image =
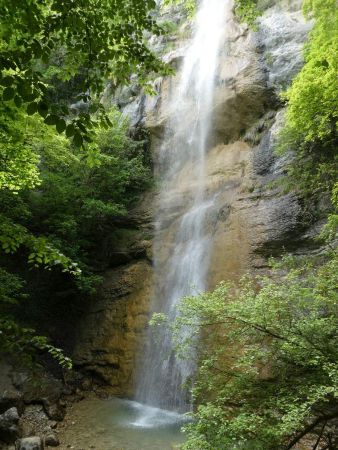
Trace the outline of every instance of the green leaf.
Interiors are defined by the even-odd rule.
[[[40,102],[38,105],[38,112],[42,118],[46,117],[48,113],[48,108],[49,110],[47,103],[43,102]]]
[[[77,133],[74,135],[73,142],[76,147],[81,147],[83,143],[83,138],[81,134]]]
[[[58,116],[54,115],[55,114],[51,114],[47,116],[44,121],[47,125],[56,125],[59,119]]]
[[[66,135],[67,137],[71,137],[75,135],[76,130],[73,124],[69,124],[66,128]]]
[[[97,104],[91,104],[89,108],[89,112],[93,114],[97,112],[99,108]]]
[[[43,53],[41,58],[44,64],[48,64],[49,62],[50,56],[49,52],[44,51],[46,52],[44,53]]]
[[[14,77],[10,76],[5,76],[4,78],[0,79],[0,85],[5,86],[3,87],[8,87],[12,85],[14,81]]]
[[[26,102],[30,102],[38,98],[39,96],[39,95],[38,91],[34,90],[35,91],[31,91],[31,92],[26,94],[23,98],[23,100],[28,101]]]
[[[111,127],[113,126],[113,124],[109,118],[110,117],[106,116],[105,119],[108,126]]]
[[[22,100],[17,94],[14,98],[14,102],[17,107],[20,108],[22,105]]]
[[[88,132],[87,131],[87,130],[83,123],[82,122],[78,122],[77,125],[80,130],[84,133]]]
[[[30,82],[24,80],[19,82],[18,87],[17,86],[18,93],[24,101],[28,101],[29,102],[33,100],[38,97],[38,93],[35,89],[35,92],[32,87]]]
[[[64,119],[59,119],[61,120],[58,120],[56,124],[56,128],[57,132],[61,134],[66,128],[66,123]]]
[[[8,101],[12,99],[13,98],[15,94],[15,90],[11,87],[7,87],[3,92],[3,99],[4,101]]]
[[[38,110],[38,104],[34,102],[32,103],[30,103],[27,107],[27,113],[28,115],[32,115],[36,113]]]

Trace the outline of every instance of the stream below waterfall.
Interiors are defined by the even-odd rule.
[[[133,401],[124,400],[116,398],[102,399],[90,397],[72,405],[68,412],[65,420],[58,429],[61,443],[60,450],[87,450],[91,449],[100,450],[173,450],[184,441],[184,436],[179,430],[188,419],[185,415],[146,406]]]

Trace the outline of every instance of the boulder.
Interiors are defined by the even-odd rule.
[[[16,445],[16,450],[43,450],[43,445],[42,441],[40,437],[34,436],[35,437],[30,437],[22,439],[19,440]]]
[[[3,442],[9,443],[13,442],[19,437],[20,431],[18,424],[19,420],[19,415],[16,407],[12,407],[2,414],[0,416],[0,441],[5,441]]]
[[[34,372],[36,373],[24,374],[18,374],[13,381],[14,381],[16,387],[23,392],[23,396],[25,404],[38,403],[46,403],[50,404],[57,403],[61,396],[63,387],[61,381],[60,381],[45,373],[41,372]]]
[[[13,385],[11,377],[12,375],[12,368],[6,361],[1,361],[0,366],[0,414],[2,414],[12,407],[16,407],[20,415],[23,411],[23,401],[22,394]]]
[[[13,376],[13,382],[15,386],[22,394],[23,401],[26,405],[35,404],[42,404],[46,413],[51,420],[62,420],[64,416],[64,409],[60,404],[60,400],[63,390],[63,386],[61,382],[53,377],[51,375],[41,371],[37,371],[30,373],[15,373]]]
[[[28,405],[25,410],[23,414],[20,418],[20,427],[22,431],[21,435],[23,438],[35,436],[46,436],[50,434],[55,432],[53,430],[58,422],[49,420],[48,416],[45,412],[43,405],[37,404],[34,405]]]
[[[51,420],[56,421],[62,421],[64,417],[65,413],[65,409],[61,405],[59,402],[50,404],[49,402],[45,401],[43,403],[44,409],[47,415]]]
[[[45,446],[54,447],[56,447],[60,445],[60,443],[58,437],[56,433],[52,432],[47,434],[44,439]]]

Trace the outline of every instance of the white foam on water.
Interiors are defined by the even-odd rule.
[[[119,400],[120,405],[129,410],[128,416],[120,420],[120,425],[127,427],[145,428],[148,429],[175,426],[179,427],[190,420],[189,416],[185,414],[181,414],[171,411],[165,410],[155,407],[148,406],[135,401],[125,400]]]

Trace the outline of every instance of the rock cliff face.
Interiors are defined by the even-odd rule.
[[[295,194],[284,194],[277,188],[271,188],[272,182],[283,176],[284,159],[274,154],[277,133],[283,122],[283,114],[278,99],[279,92],[288,85],[302,65],[302,48],[312,23],[306,23],[301,13],[301,1],[296,0],[260,1],[266,12],[259,19],[259,31],[255,33],[231,19],[231,39],[220,56],[220,69],[214,106],[213,137],[206,161],[207,191],[215,199],[206,224],[213,243],[210,253],[209,287],[213,288],[219,281],[229,278],[236,279],[248,271],[265,270],[267,257],[280,254],[284,249],[294,251],[311,251],[313,231],[305,230],[301,205]],[[130,262],[106,273],[105,281],[99,296],[88,309],[80,326],[75,354],[75,363],[93,377],[109,384],[115,394],[131,396],[133,392],[133,376],[137,351],[142,344],[152,292],[152,275],[150,234],[145,241],[143,233],[138,245],[144,248],[139,260]],[[155,81],[156,96],[149,98],[126,90],[119,93],[124,102],[119,102],[126,114],[131,115],[133,126],[144,126],[150,132],[153,156],[156,161],[168,115],[169,101],[173,85],[178,82],[176,77]],[[163,241],[162,256],[164,259],[177,223],[177,212],[184,207],[184,197],[189,188],[191,167],[186,164],[177,175],[177,202],[173,207]],[[151,231],[155,208],[161,207],[154,191],[136,212],[138,227]],[[175,46],[164,56],[178,68],[187,43],[185,39],[179,38],[171,44]]]
[[[115,395],[126,395],[131,396],[133,383],[132,377],[135,366],[136,349],[141,345],[144,331],[148,321],[149,300],[152,295],[152,269],[150,263],[140,260],[110,271],[106,273],[104,282],[99,294],[88,310],[80,326],[78,344],[76,350],[76,363],[79,368],[83,368],[89,374],[93,376],[94,380],[111,386],[111,392]]]

